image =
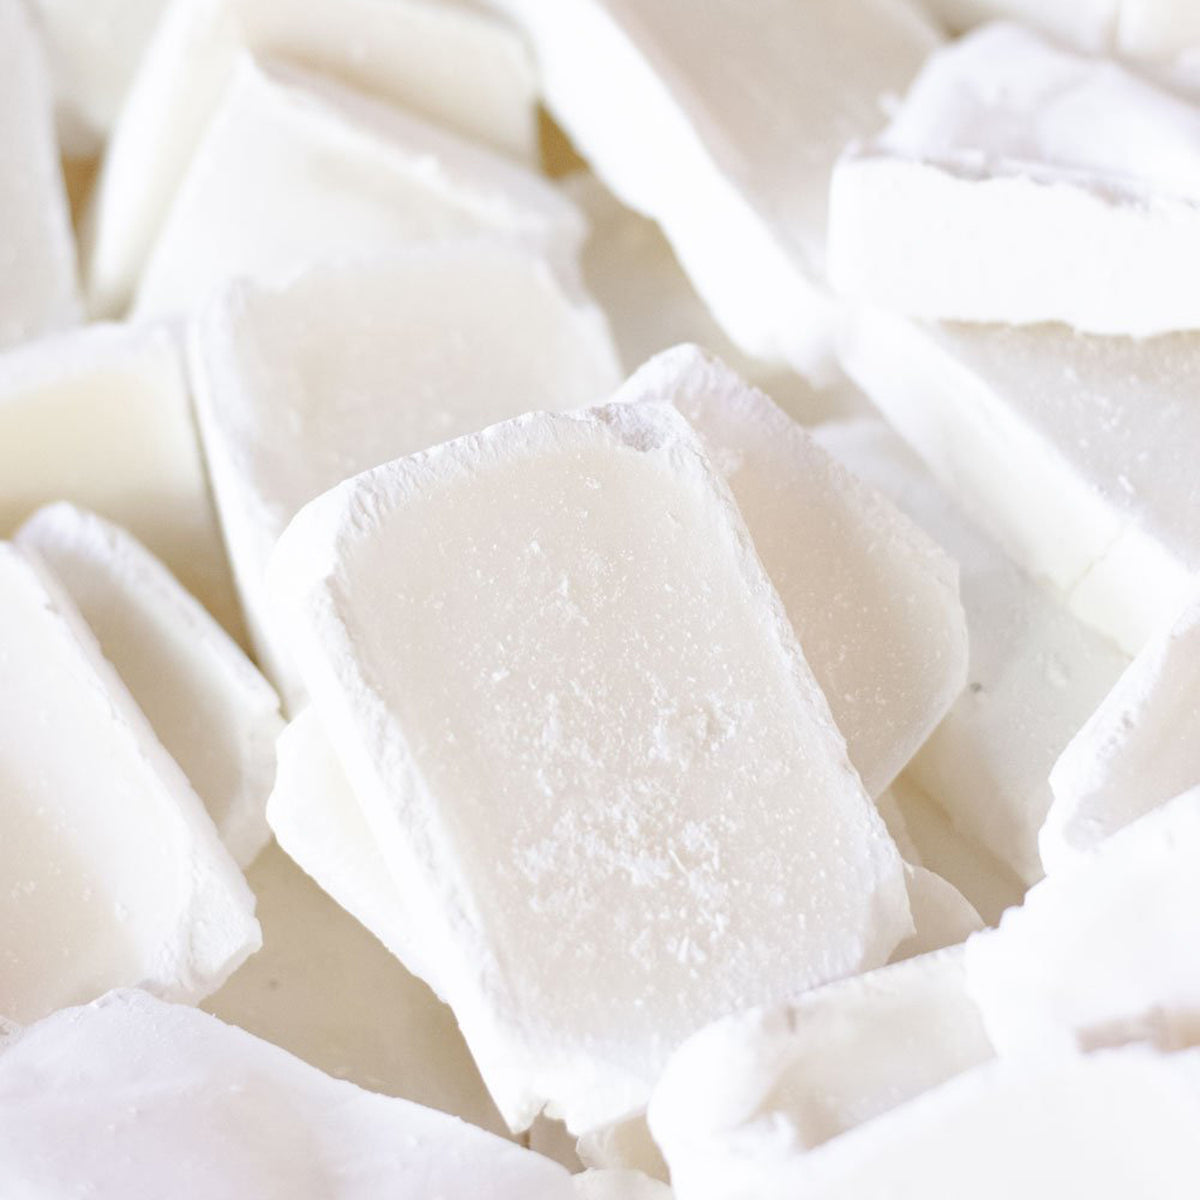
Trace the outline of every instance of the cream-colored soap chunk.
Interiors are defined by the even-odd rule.
[[[125,527],[157,555],[228,630],[239,631],[241,619],[197,441],[181,353],[174,333],[166,327],[97,326],[49,338],[0,356],[0,535],[9,535],[41,505],[65,499],[87,507]]]
[[[1096,334],[1144,336],[1200,328],[1200,301],[1188,281],[1200,273],[1200,108],[1113,63],[1062,50],[1020,26],[998,23],[933,54],[891,123],[875,142],[844,155],[834,172],[830,199],[829,270],[831,282],[843,295],[916,318],[1021,324],[1056,321]]]
[[[736,1176],[675,1182],[678,1200],[759,1200],[763,1197],[803,1197],[807,1200],[925,1200],[968,1195],[974,1200],[1010,1200],[1016,1194],[1034,1200],[1057,1200],[1065,1194],[1108,1200],[1153,1196],[1158,1200],[1191,1200],[1200,1168],[1200,1146],[1194,1132],[1200,1113],[1200,1050],[1170,1055],[1140,1046],[1083,1056],[1063,1055],[984,1064],[806,1154],[777,1152],[744,1159]]]
[[[1120,52],[1133,57],[1157,60],[1170,59],[1187,52],[1195,52],[1200,45],[1200,10],[1189,0],[1120,0],[1120,10],[1117,28],[1117,44]]]
[[[871,796],[882,792],[938,724],[966,682],[967,636],[955,564],[916,526],[885,499],[859,483],[765,395],[749,387],[718,360],[687,345],[661,354],[637,372],[615,398],[631,402],[673,404],[701,435],[712,461],[725,477],[846,743],[849,755]]]
[[[949,31],[960,33],[994,20],[1012,20],[1042,31],[1064,44],[1091,53],[1104,53],[1111,50],[1122,0],[924,0],[926,7],[948,26]]]
[[[450,1010],[365,928],[316,885],[278,846],[269,846],[247,872],[247,881],[257,897],[257,915],[263,930],[263,947],[201,1006],[219,1018],[279,1046],[321,1070],[362,1087],[439,1109],[500,1135],[505,1125],[490,1099]],[[313,788],[325,782],[318,775]]]
[[[945,808],[959,828],[1002,860],[1028,884],[1042,876],[1037,837],[1052,801],[1048,777],[1059,755],[1102,700],[1129,661],[1113,645],[1074,618],[1050,590],[1030,579],[960,511],[905,444],[881,422],[864,421],[829,425],[815,432],[818,441],[865,481],[889,498],[958,559],[970,641],[969,685],[905,772]]]
[[[730,496],[683,418],[666,406],[619,404],[581,414],[532,414],[358,476],[306,507],[285,532],[272,561],[272,588],[310,695],[396,879],[406,879],[419,905],[413,916],[437,959],[436,983],[455,1011],[496,1102],[512,1128],[524,1128],[545,1104],[576,1133],[612,1122],[641,1107],[666,1056],[689,1033],[719,1015],[880,964],[911,929],[899,855],[863,789]]]
[[[1001,1052],[1037,1051],[1066,1044],[1088,1048],[1152,1036],[1174,1044],[1193,1044],[1200,1036],[1200,964],[1190,950],[1200,935],[1200,788],[1194,788],[1131,824],[1062,871],[1055,872],[1029,892],[1023,905],[1006,913],[997,930],[975,936],[966,944],[968,987],[981,1008],[990,1034]]]
[[[179,313],[197,307],[230,280],[244,277],[277,285],[321,260],[374,254],[414,243],[488,234],[504,237],[549,257],[569,277],[585,229],[577,210],[544,180],[503,157],[424,122],[402,110],[293,69],[268,66],[244,55],[172,201],[139,283],[133,312],[140,317]]]
[[[264,811],[275,773],[275,740],[282,727],[277,694],[232,639],[149,551],[121,528],[92,513],[61,502],[38,511],[19,530],[15,541],[47,566],[72,599],[166,750],[173,756],[204,803],[226,847],[241,866],[248,865],[271,837]]]
[[[115,128],[93,205],[87,282],[93,309],[105,314],[120,312],[128,303],[191,160],[245,50],[308,67],[402,107],[463,137],[480,140],[519,158],[532,159],[536,148],[533,73],[518,36],[467,3],[424,0],[173,0],[156,30]]]
[[[0,543],[0,660],[0,771],[6,782],[0,806],[4,835],[0,848],[0,1013],[24,1023],[63,1005],[88,1000],[115,986],[142,984],[169,998],[194,1001],[215,989],[260,942],[251,895],[186,778],[160,744],[72,604],[44,569],[8,543]]]
[[[786,1007],[740,1014],[714,1024],[691,1038],[669,1062],[650,1104],[650,1127],[665,1156],[680,1197],[749,1195],[748,1181],[880,1116],[994,1056],[977,1009],[965,992],[960,949],[916,958],[812,991]],[[786,1194],[763,1190],[759,1196]]]
[[[167,0],[32,0],[30,5],[43,37],[57,104],[58,129],[65,153],[74,158],[91,157],[101,151]]]
[[[897,946],[889,962],[896,963],[959,945],[971,934],[983,928],[984,924],[977,910],[956,886],[931,869],[905,862],[905,878],[914,932]]]
[[[757,4],[752,22],[738,0],[708,3],[701,21],[689,0],[639,6],[624,0],[492,0],[526,27],[537,54],[546,103],[594,170],[624,202],[660,222],[687,273],[725,331],[745,352],[823,380],[833,375],[831,332],[833,307],[823,282],[828,176],[847,141],[871,135],[883,124],[885,98],[906,88],[937,39],[932,27],[907,0],[827,0],[799,5],[785,0]]]
[[[301,505],[353,474],[530,410],[572,408],[600,400],[616,386],[620,372],[603,317],[588,301],[559,282],[544,261],[499,242],[467,242],[439,247],[420,247],[372,261],[320,267],[277,289],[239,285],[209,309],[196,327],[192,355],[202,433],[235,572],[260,656],[294,710],[302,702],[303,687],[272,630],[263,589],[263,573],[270,549]]]
[[[1185,790],[1200,784],[1200,597],[1193,597],[1176,619],[1149,642],[1061,755],[1049,778],[1055,796],[1040,837],[1041,854],[1049,870]]]
[[[1028,327],[924,325],[876,310],[859,312],[846,331],[842,356],[848,370],[957,500],[1029,573],[1057,585],[1073,612],[1132,654],[1183,605],[1200,564],[1200,480],[1192,466],[1200,446],[1200,407],[1183,399],[1200,391],[1200,335],[1181,334],[1143,340],[1085,336],[1055,325]]]
[[[85,1194],[98,1200],[167,1196],[182,1200],[373,1200],[386,1196],[401,1200],[569,1200],[574,1195],[568,1173],[557,1164],[438,1111],[366,1091],[326,1075],[277,1047],[193,1009],[163,1003],[140,991],[117,991],[88,1006],[61,1012],[23,1031],[0,1058],[0,1190],[11,1196],[59,1196]]]
[[[74,238],[58,153],[51,86],[41,44],[21,0],[0,0],[0,255],[0,348],[76,323],[81,315],[77,286]]]

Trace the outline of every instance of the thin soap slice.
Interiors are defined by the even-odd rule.
[[[417,894],[419,926],[439,956],[436,976],[511,1127],[524,1128],[544,1105],[579,1133],[640,1108],[669,1050],[708,1019],[880,964],[911,928],[899,856],[845,756],[843,744],[730,498],[683,418],[667,407],[622,404],[575,415],[533,414],[356,477],[305,508],[281,538],[272,566],[274,592],[310,694],[374,830],[387,866]]]
[[[616,386],[620,372],[603,317],[586,298],[566,286],[543,259],[495,238],[412,248],[364,261],[322,265],[279,288],[238,285],[210,307],[195,326],[191,353],[202,435],[237,580],[260,657],[295,711],[302,705],[303,687],[269,621],[263,579],[267,557],[288,521],[304,504],[350,475],[533,409],[573,408],[600,400]]]
[[[376,1200],[383,1195],[401,1200],[480,1200],[569,1200],[573,1194],[568,1173],[557,1164],[449,1116],[406,1101],[374,1094],[323,1074],[279,1048],[196,1010],[163,1003],[140,991],[117,991],[86,1007],[66,1010],[22,1031],[0,1057],[0,1190],[11,1197],[85,1194],[98,1200],[164,1196],[185,1200]]]
[[[275,740],[282,728],[277,695],[233,640],[150,552],[121,528],[92,513],[61,502],[38,511],[17,531],[16,544],[39,557],[69,594],[166,749],[173,756],[204,803],[228,849],[240,866],[248,865],[270,838],[264,810],[275,772]]]
[[[160,744],[69,600],[46,573],[9,543],[0,543],[0,659],[0,775],[3,779],[0,911],[0,1012],[20,1023],[36,1019],[64,1005],[92,999],[112,987],[142,984],[169,998],[195,1001],[216,988],[260,943],[252,896],[184,775]]]

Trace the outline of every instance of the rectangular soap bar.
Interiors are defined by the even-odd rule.
[[[1075,613],[1132,655],[1185,602],[1200,564],[1200,478],[1192,467],[1200,448],[1200,407],[1182,399],[1200,393],[1200,335],[1181,334],[1143,340],[1086,336],[1058,326],[1011,327],[920,324],[877,310],[860,310],[845,332],[842,358],[850,373],[957,500],[1025,570],[1058,586]]]
[[[1181,613],[1146,645],[1060,756],[1049,776],[1054,798],[1040,837],[1041,852],[1048,869],[1052,870],[1169,799],[1200,783],[1200,596],[1193,596]]]
[[[746,1189],[759,1161],[805,1153],[994,1057],[977,1008],[965,992],[961,949],[922,956],[816,989],[783,1008],[751,1011],[721,1020],[691,1037],[670,1060],[650,1102],[650,1128],[663,1150],[679,1194],[700,1197],[750,1194]],[[767,1190],[758,1195],[785,1195]]]
[[[750,21],[740,0],[709,0],[699,21],[692,0],[662,0],[650,6],[626,0],[495,0],[524,26],[537,54],[546,103],[594,170],[624,202],[659,222],[698,291],[728,335],[746,352],[827,382],[834,374],[831,334],[834,311],[823,280],[827,197],[832,166],[848,140],[871,136],[882,123],[885,98],[904,89],[938,39],[929,21],[906,0],[760,0]]]
[[[844,745],[728,493],[684,419],[667,406],[618,404],[580,414],[532,414],[361,475],[306,506],[284,533],[272,563],[273,594],[310,694],[394,875],[424,889],[418,926],[439,957],[436,976],[509,1126],[522,1129],[546,1105],[575,1132],[612,1122],[643,1104],[664,1057],[690,1032],[719,1015],[881,964],[911,928],[899,855],[845,756]]]
[[[970,639],[969,685],[908,766],[905,776],[927,791],[951,815],[957,827],[1008,865],[1028,886],[1043,875],[1037,839],[1052,800],[1048,777],[1056,761],[1129,662],[1108,640],[1079,622],[1047,587],[1029,578],[961,511],[902,440],[881,421],[862,421],[829,424],[815,431],[817,440],[867,483],[889,497],[958,560]]]
[[[22,525],[14,541],[48,568],[75,604],[166,750],[174,757],[205,805],[225,845],[241,867],[249,864],[270,838],[264,811],[275,772],[275,740],[282,729],[278,696],[239,647],[159,560],[126,531],[97,515],[63,502],[40,510]]]
[[[1018,26],[994,24],[932,55],[886,130],[865,148],[851,148],[835,168],[830,199],[829,274],[834,287],[847,297],[917,318],[1022,324],[1056,321],[1093,334],[1144,336],[1200,328],[1200,300],[1189,282],[1200,273],[1200,109],[1115,63],[1071,53]]]
[[[1066,1046],[1096,1047],[1149,1037],[1172,1046],[1195,1044],[1200,1006],[1200,963],[1190,950],[1200,938],[1200,787],[1194,787],[1127,826],[1030,890],[1022,906],[1006,913],[996,930],[977,935],[966,943],[967,987],[981,1008],[990,1036],[1001,1053],[1042,1053]]]
[[[59,159],[52,87],[42,45],[21,0],[0,0],[0,177],[0,349],[78,322],[81,310],[76,279],[75,242]]]
[[[558,278],[543,259],[497,239],[415,247],[359,262],[321,265],[279,288],[239,284],[208,309],[194,328],[192,362],[201,430],[225,535],[259,655],[296,712],[303,702],[303,686],[271,629],[262,580],[268,555],[289,520],[302,505],[353,474],[528,411],[577,407],[605,397],[619,382],[619,368],[603,316],[586,298]]]
[[[251,1196],[258,1200],[426,1200],[435,1196],[450,1200],[572,1200],[569,1173],[552,1161],[439,1112],[335,1080],[279,1048],[194,1009],[164,1003],[140,991],[115,991],[86,1007],[64,1010],[22,1031],[0,1057],[0,1185],[9,1196],[88,1195],[98,1200],[169,1196],[177,1200],[220,1200]]]
[[[1152,1195],[1158,1200],[1190,1200],[1200,1169],[1200,1147],[1193,1135],[1200,1112],[1200,1050],[1167,1055],[1145,1045],[1095,1053],[988,1062],[806,1154],[789,1153],[786,1147],[745,1166],[740,1176],[721,1188],[701,1179],[685,1195],[696,1200],[760,1200],[765,1196],[803,1197],[807,1200],[925,1200],[968,1196],[975,1200],[1060,1200],[1065,1192],[1095,1200],[1126,1200],[1133,1195]]]
[[[116,315],[126,307],[194,153],[244,51],[303,65],[406,109],[427,120],[524,160],[536,155],[535,88],[532,67],[518,35],[482,10],[455,0],[178,0],[167,8],[148,45],[112,134],[92,205],[87,277],[91,307],[104,315]]]
[[[872,798],[882,792],[936,727],[966,683],[967,625],[959,598],[957,565],[919,528],[885,498],[857,481],[763,393],[751,388],[718,360],[693,346],[662,353],[639,370],[617,394],[617,401],[673,404],[700,434],[714,465],[723,474],[847,746],[849,757]]]
[[[128,529],[171,568],[186,588],[229,630],[238,633],[242,622],[196,435],[182,357],[175,333],[165,326],[97,325],[45,339],[0,356],[0,535],[9,536],[36,508],[66,499],[93,510]]]
[[[132,313],[139,318],[187,312],[235,277],[277,284],[321,260],[370,255],[415,242],[491,234],[509,238],[549,257],[569,276],[585,230],[578,212],[545,180],[503,157],[389,105],[323,78],[242,55],[169,207],[138,284]]]
[[[44,570],[9,543],[0,543],[0,726],[4,730],[0,767],[6,785],[0,801],[0,874],[6,880],[0,898],[0,1012],[24,1024],[67,1004],[90,1000],[113,986],[144,985],[167,997],[194,1001],[215,989],[259,944],[259,929],[253,917],[254,900],[185,776],[160,744],[76,610]]]

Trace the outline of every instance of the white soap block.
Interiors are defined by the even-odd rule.
[[[673,1192],[667,1184],[649,1177],[639,1171],[627,1169],[592,1169],[573,1176],[572,1182],[577,1200],[672,1200]]]
[[[46,339],[0,356],[0,535],[9,534],[39,506],[63,499],[78,503],[126,527],[169,566],[182,583],[229,629],[239,630],[241,620],[195,431],[182,357],[175,335],[169,328],[100,325]]]
[[[904,772],[880,801],[881,812],[885,811],[884,798],[896,805],[919,855],[909,863],[923,865],[954,887],[988,925],[994,925],[1006,909],[1021,902],[1026,889],[1022,881],[991,852],[960,831],[943,808],[914,782],[909,772]]]
[[[885,98],[906,88],[937,39],[931,25],[905,0],[822,0],[798,5],[789,0],[759,2],[750,21],[740,0],[709,2],[699,20],[690,0],[634,6],[614,0],[492,0],[524,25],[537,53],[546,103],[594,170],[626,204],[659,221],[698,291],[729,336],[749,354],[823,380],[832,376],[831,329],[834,311],[823,282],[828,176],[847,141],[871,135],[883,124]]]
[[[847,369],[969,514],[994,535],[1021,567],[1059,587],[1073,612],[1132,654],[1184,604],[1200,568],[1200,479],[1192,466],[1200,449],[1200,407],[1180,399],[1200,391],[1200,336],[1180,334],[1145,340],[1090,337],[1056,326],[1027,327],[924,325],[876,310],[863,310],[846,328],[842,349]]]
[[[162,747],[68,598],[45,571],[10,544],[0,542],[0,661],[0,771],[6,783],[0,806],[4,836],[0,849],[5,885],[0,892],[0,1012],[22,1023],[117,986],[142,984],[169,998],[194,1001],[214,990],[260,943],[253,898],[184,775]]]
[[[305,507],[284,533],[272,562],[272,588],[306,684],[393,874],[422,896],[413,920],[437,958],[436,977],[511,1128],[524,1128],[545,1104],[576,1133],[619,1119],[642,1105],[669,1050],[696,1028],[723,1013],[878,965],[911,929],[899,855],[863,789],[729,494],[682,417],[666,406],[618,404],[582,414],[532,414],[359,476]]]
[[[649,1113],[651,1130],[663,1151],[680,1197],[805,1194],[748,1190],[749,1180],[773,1165],[783,1165],[993,1057],[977,1008],[965,993],[960,950],[952,950],[916,958],[812,991],[785,1007],[739,1014],[712,1025],[691,1038],[671,1059],[653,1095]]]
[[[280,1049],[196,1010],[165,1004],[141,992],[121,990],[86,1007],[67,1010],[23,1031],[0,1058],[0,1188],[8,1195],[64,1196],[84,1193],[99,1200],[171,1195],[176,1200],[375,1200],[384,1195],[399,1200],[493,1200],[569,1200],[574,1194],[567,1171],[549,1160],[429,1108],[365,1091],[327,1076]]]
[[[407,109],[462,136],[483,141],[522,159],[532,160],[536,152],[535,97],[532,70],[519,38],[487,14],[454,0],[173,0],[156,30],[114,130],[93,204],[87,278],[92,308],[107,315],[126,307],[189,164],[245,50],[309,67]]]
[[[804,424],[864,414],[870,406],[859,391],[842,378],[837,385],[817,390],[794,370],[763,362],[742,353],[723,332],[691,284],[657,223],[622,205],[590,171],[580,169],[560,181],[564,191],[584,212],[590,231],[581,257],[585,285],[607,314],[622,363],[630,372],[655,355],[680,344],[698,344],[728,364],[735,372],[765,392],[791,416]]]
[[[239,865],[248,865],[271,837],[264,810],[275,772],[275,740],[282,728],[277,694],[232,639],[149,551],[118,526],[69,504],[59,503],[38,511],[19,530],[15,541],[45,564],[70,596],[166,750],[173,756],[204,803],[222,839]]]
[[[982,929],[984,924],[977,910],[956,886],[932,870],[905,862],[905,877],[914,933],[898,944],[889,961],[897,963],[961,944],[973,933]]]
[[[1133,57],[1157,60],[1169,59],[1189,51],[1194,53],[1200,45],[1200,9],[1190,0],[1120,0],[1120,10],[1117,28],[1117,44],[1120,52]]]
[[[993,20],[1013,20],[1046,33],[1065,45],[1072,46],[1089,53],[1104,54],[1112,49],[1118,15],[1123,0],[924,0],[926,7],[947,25],[952,32],[961,33]]]
[[[1022,27],[998,23],[932,55],[891,124],[877,140],[842,157],[834,173],[830,198],[829,273],[834,288],[854,299],[920,318],[1025,324],[1057,320],[1091,333],[1145,336],[1200,327],[1200,299],[1188,281],[1200,273],[1200,109],[1109,61],[1090,59],[1058,48]]]
[[[1200,783],[1200,596],[1193,598],[1178,617],[1145,647],[1056,762],[1049,779],[1055,796],[1039,839],[1042,857],[1050,871],[1176,795]]]
[[[585,230],[579,212],[548,183],[506,159],[389,106],[313,76],[243,58],[176,194],[138,285],[133,313],[141,318],[188,312],[236,277],[278,285],[320,261],[372,254],[419,242],[489,234],[508,238],[550,258],[569,277]]]
[[[713,463],[725,477],[846,743],[849,755],[870,796],[882,792],[938,724],[966,682],[967,634],[954,562],[891,503],[856,480],[766,396],[749,387],[717,359],[686,345],[657,356],[631,378],[615,399],[674,405],[701,435]]]
[[[74,238],[58,153],[51,86],[41,46],[21,0],[0,0],[0,183],[0,348],[76,323],[81,311],[77,288]]]
[[[58,129],[65,153],[74,158],[91,157],[101,151],[167,0],[31,0],[31,7],[43,36],[57,103]]]
[[[997,1049],[1006,1053],[1078,1044],[1086,1048],[1151,1036],[1176,1044],[1193,1044],[1200,1035],[1200,961],[1189,951],[1200,935],[1200,788],[1194,788],[1121,830],[1067,869],[1055,872],[1029,892],[1023,905],[1006,913],[997,930],[970,938],[966,952],[969,989],[981,1008]]]
[[[350,915],[320,890],[278,846],[267,847],[246,874],[257,899],[257,916],[263,931],[263,945],[202,1007],[219,1018],[283,1048],[321,1070],[366,1088],[439,1109],[501,1135],[505,1125],[490,1099],[450,1010]]]
[[[802,1197],[806,1200],[926,1200],[967,1196],[974,1200],[1059,1200],[1064,1194],[1102,1200],[1153,1197],[1157,1200],[1191,1200],[1200,1171],[1200,1143],[1194,1135],[1200,1115],[1200,1050],[1170,1055],[1140,1046],[1094,1054],[986,1063],[804,1155],[783,1149],[743,1160],[739,1173],[712,1180],[700,1176],[675,1186],[680,1200],[760,1200],[764,1197]]]
[[[957,508],[903,442],[880,421],[829,424],[814,434],[823,446],[915,520],[959,561],[970,643],[969,685],[909,766],[906,775],[930,793],[962,829],[1031,883],[1042,875],[1037,838],[1052,800],[1048,776],[1060,753],[1098,705],[1129,661],[1112,644],[1076,620],[1050,591],[1031,580]]]
[[[294,710],[302,703],[303,688],[272,630],[262,587],[266,559],[287,522],[303,504],[352,474],[530,410],[572,408],[600,400],[616,386],[620,372],[603,317],[591,304],[558,281],[546,263],[501,242],[468,242],[440,247],[420,247],[372,261],[323,266],[276,290],[240,285],[211,307],[195,328],[192,359],[201,427],[227,541],[259,654]]]

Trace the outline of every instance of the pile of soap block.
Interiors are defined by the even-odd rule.
[[[1200,1176],[1200,7],[1178,0],[0,0],[0,1197],[105,1200],[1069,1200],[1195,1200]]]

